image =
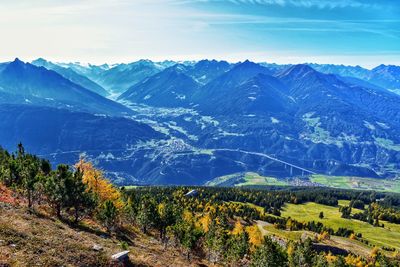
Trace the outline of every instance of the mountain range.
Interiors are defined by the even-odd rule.
[[[0,144],[10,150],[20,141],[31,151],[49,158],[53,163],[64,162],[74,163],[83,155],[96,164],[117,184],[203,184],[219,176],[250,171],[279,178],[303,177],[313,173],[387,178],[399,176],[400,167],[400,96],[396,93],[400,87],[400,67],[381,65],[371,70],[356,66],[310,64],[286,65],[249,62],[229,63],[225,61],[203,60],[196,62],[155,61],[143,60],[127,64],[105,65],[94,66],[77,63],[57,63],[39,59],[27,64],[17,59],[0,65]]]

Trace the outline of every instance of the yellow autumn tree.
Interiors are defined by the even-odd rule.
[[[335,256],[330,252],[329,253],[325,255],[326,261],[327,259],[328,264],[332,264],[336,261],[337,257]]]
[[[318,235],[318,241],[328,240],[330,239],[330,235],[327,231],[323,231],[322,233]]]
[[[258,246],[262,244],[263,240],[263,237],[257,225],[255,223],[254,225],[246,227],[246,230],[249,235],[249,240],[253,247],[253,248]]]
[[[373,262],[374,261],[375,261],[378,256],[380,252],[379,248],[377,248],[376,246],[370,251],[370,255],[369,255]]]
[[[350,254],[349,255],[345,257],[345,261],[347,265],[352,266],[359,267],[363,267],[367,265],[363,262],[361,257],[359,256],[357,256]]]
[[[209,213],[207,213],[203,215],[199,220],[199,225],[203,230],[204,232],[208,232],[209,230],[209,226],[211,222],[211,217]]]
[[[117,208],[122,208],[123,204],[121,199],[121,195],[120,191],[111,184],[104,176],[102,172],[94,167],[92,163],[88,162],[81,158],[75,166],[78,170],[78,167],[83,173],[83,182],[87,185],[88,189],[97,195],[101,204],[108,200],[112,201]]]
[[[244,229],[243,225],[241,224],[240,220],[237,220],[233,229],[232,232],[233,235],[238,235],[243,233]]]

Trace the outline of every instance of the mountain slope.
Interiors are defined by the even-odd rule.
[[[27,64],[17,59],[15,61],[8,64],[0,74],[0,85],[2,93],[24,98],[24,104],[32,102],[36,103],[39,98],[43,103],[43,105],[57,107],[61,107],[79,111],[84,111],[96,113],[115,115],[122,115],[131,113],[131,110],[119,104],[105,98],[82,87],[74,83],[55,72],[42,67],[38,67],[28,63]]]
[[[188,67],[187,72],[186,70],[185,74],[191,77],[196,81],[201,84],[205,84],[216,78],[226,72],[232,68],[232,65],[225,61],[209,60],[202,60],[193,65]]]
[[[264,74],[259,74],[254,77],[246,81],[239,83],[228,92],[222,89],[213,91],[209,98],[200,103],[200,109],[209,114],[222,114],[227,116],[235,114],[239,114],[251,116],[260,116],[268,114],[283,113],[290,113],[293,107],[293,100],[286,95],[285,94],[285,86],[277,78]]]
[[[191,97],[195,91],[199,88],[199,84],[195,82],[192,78],[183,73],[182,69],[185,66],[176,65],[167,69],[146,79],[130,88],[117,99],[127,101],[161,107],[169,107],[188,106],[190,103]]]
[[[271,74],[270,70],[255,63],[248,61],[235,65],[233,68],[219,76],[202,87],[193,95],[193,102],[201,104],[209,101],[213,101],[215,99],[220,98],[220,96],[229,96],[230,92],[237,86],[251,78],[259,74]]]
[[[79,85],[96,93],[103,96],[107,96],[108,92],[102,87],[86,77],[77,73],[73,70],[70,68],[65,68],[51,62],[45,60],[41,58],[40,58],[31,62],[32,64],[37,66],[40,67],[44,67],[47,69],[52,70],[58,73],[64,77],[64,78],[68,79],[74,83]]]

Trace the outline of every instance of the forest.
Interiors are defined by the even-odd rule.
[[[372,245],[369,239],[355,229],[329,226],[320,221],[304,221],[282,216],[286,206],[312,203],[337,209],[342,219],[362,222],[378,229],[400,224],[400,195],[392,193],[335,189],[318,187],[259,187],[233,188],[169,186],[147,187],[115,187],[106,179],[101,170],[97,169],[88,161],[81,159],[73,166],[61,164],[54,169],[48,161],[26,152],[21,143],[15,153],[0,149],[0,185],[6,187],[21,199],[27,213],[39,214],[41,210],[47,210],[51,216],[67,224],[78,225],[88,218],[101,226],[107,234],[117,236],[123,242],[125,236],[129,236],[133,227],[144,234],[153,236],[166,248],[174,248],[190,262],[195,259],[203,259],[211,265],[236,266],[400,266],[400,254],[396,247]],[[323,241],[332,237],[345,238],[371,247],[367,256],[324,245]],[[287,233],[305,232],[300,238],[285,240],[275,234],[264,234],[260,223],[271,225],[273,229]],[[321,220],[326,216],[322,210],[318,215]],[[347,205],[339,205],[340,201],[346,201]]]

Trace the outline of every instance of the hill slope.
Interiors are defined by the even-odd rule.
[[[130,261],[135,266],[159,266],[163,265],[178,266],[197,266],[201,262],[195,259],[190,263],[177,250],[172,247],[165,249],[161,243],[155,239],[138,231],[132,233],[132,240],[126,237],[114,235],[110,237],[97,225],[90,221],[84,221],[78,226],[73,227],[49,216],[45,213],[35,214],[30,214],[23,208],[0,202],[0,248],[0,266],[10,266],[35,266],[39,265],[46,266],[110,266],[111,255],[123,251],[120,244],[125,241],[128,245]],[[103,249],[99,252],[92,248],[96,245]]]

